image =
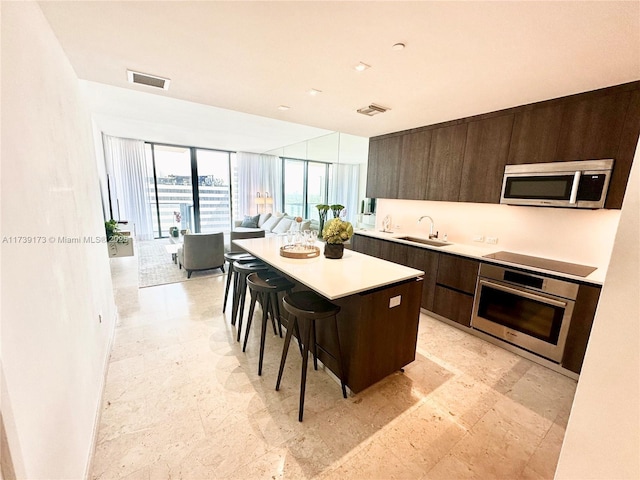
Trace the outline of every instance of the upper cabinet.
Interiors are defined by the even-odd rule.
[[[464,157],[463,170],[460,188],[459,201],[479,203],[499,203],[504,170],[508,156],[514,118],[513,114],[469,122]],[[478,181],[480,177],[482,181]]]
[[[509,149],[507,164],[543,163],[556,161],[556,151],[560,129],[562,123],[564,104],[555,104],[524,109],[515,114],[513,129]]]
[[[368,198],[398,198],[398,194],[400,163],[402,148],[402,135],[383,137],[378,139],[374,138],[370,140],[369,149],[369,162],[367,172],[367,185],[366,192]]]
[[[426,188],[426,195],[422,199],[444,201],[458,201],[463,166],[467,129],[467,124],[459,124],[432,130],[432,139],[428,159],[428,178]]]
[[[613,158],[617,155],[630,97],[630,92],[620,92],[607,95],[590,95],[583,98],[568,102],[565,106],[556,151],[556,159],[562,161]]]
[[[623,198],[640,131],[640,81],[613,87],[424,127],[371,139],[368,172],[367,196],[375,198],[390,198],[495,203],[499,202],[504,165],[515,164],[613,158],[615,163],[605,208],[621,208]]]
[[[399,173],[398,198],[404,199],[421,200],[425,198],[425,193],[428,182],[428,158],[431,144],[432,134],[431,130],[425,130],[414,133],[410,133],[396,138],[401,142],[401,161],[399,167]]]

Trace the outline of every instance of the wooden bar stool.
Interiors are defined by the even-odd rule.
[[[304,340],[297,331],[298,339],[304,344],[301,376],[299,414],[300,423],[303,418],[307,368],[309,350],[311,345],[314,358],[314,366],[317,370],[317,348],[315,330],[315,321],[333,318],[333,323],[338,354],[337,361],[343,396],[347,398],[342,361],[342,357],[338,332],[337,317],[340,307],[331,303],[314,292],[310,291],[300,291],[285,295],[283,299],[283,306],[292,317],[289,322],[285,339],[275,391],[279,390],[291,338],[294,328],[298,328],[298,322],[303,321]]]
[[[282,338],[282,329],[280,315],[278,305],[278,292],[287,291],[289,294],[295,285],[283,277],[270,275],[273,272],[259,272],[248,275],[246,283],[251,295],[251,299],[247,322],[245,330],[245,336],[243,346],[243,353],[246,349],[249,333],[252,322],[256,301],[259,301],[262,307],[262,320],[258,371],[258,375],[261,375],[263,362],[267,325],[269,312],[270,314],[275,335],[279,334]],[[276,318],[278,323],[278,330],[276,330]]]
[[[251,273],[264,272],[269,270],[269,266],[263,262],[259,261],[253,261],[245,263],[241,260],[236,260],[233,267],[236,277],[234,287],[234,293],[231,324],[235,325],[238,320],[237,333],[237,341],[240,342],[240,337],[246,297],[246,279]]]
[[[256,260],[256,258],[250,254],[245,251],[232,251],[224,254],[225,261],[229,264],[228,270],[223,304],[223,308],[222,312],[225,313],[231,281],[234,276],[233,266],[233,262],[237,260]]]

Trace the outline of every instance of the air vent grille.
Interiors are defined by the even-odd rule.
[[[170,82],[170,80],[165,78],[153,75],[146,74],[129,70],[127,70],[128,80],[131,83],[148,86],[165,90],[168,90]]]
[[[391,109],[375,104],[370,104],[369,106],[358,109],[357,112],[361,114],[369,116],[373,116],[378,114],[383,113]]]

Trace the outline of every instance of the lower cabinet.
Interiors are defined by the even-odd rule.
[[[425,272],[422,291],[421,308],[430,311],[469,327],[479,261],[442,253],[427,249],[356,234],[352,239],[352,248],[356,251],[421,270]]]
[[[430,310],[443,317],[468,327],[470,326],[475,288],[479,265],[479,261],[446,254],[439,254],[438,269],[437,273],[433,309]]]
[[[470,328],[473,303],[473,295],[468,294],[437,284],[435,287],[434,303],[432,311],[443,317],[456,322]]]
[[[586,350],[588,341],[592,327],[601,290],[600,286],[580,284],[566,342],[566,344],[561,365],[565,368],[575,373],[580,373]]]
[[[361,235],[354,235],[352,242],[353,250],[421,270],[425,272],[423,283],[421,303],[422,308],[466,327],[470,327],[477,276],[480,261],[427,249]],[[580,284],[561,365],[564,369],[580,374],[601,290],[600,286],[584,284]]]

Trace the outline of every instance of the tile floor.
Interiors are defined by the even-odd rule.
[[[338,384],[322,371],[309,371],[304,422],[297,422],[300,355],[289,355],[280,392],[274,391],[282,339],[268,337],[263,376],[257,376],[258,329],[253,327],[247,352],[243,354],[226,316],[221,313],[225,277],[202,278],[195,281],[138,289],[135,258],[111,259],[119,318],[109,368],[91,477],[95,479],[306,479],[549,479],[553,477],[577,382],[427,316],[421,314],[416,361],[363,392],[343,400]]]

